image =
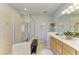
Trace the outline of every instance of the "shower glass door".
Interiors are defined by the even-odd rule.
[[[19,43],[30,41],[33,37],[34,39],[35,33],[35,22],[33,16],[31,14],[27,14],[25,15],[21,16],[23,17],[17,16],[17,19],[14,19],[14,38],[13,42],[14,44]]]

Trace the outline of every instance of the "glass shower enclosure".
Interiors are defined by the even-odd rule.
[[[14,29],[14,37],[13,42],[14,44],[19,43],[30,41],[33,37],[34,39],[35,33],[35,22],[34,17],[30,14],[29,13],[27,14],[22,15],[22,18],[17,20],[15,20],[13,21],[14,25],[13,23],[14,27],[13,25]]]

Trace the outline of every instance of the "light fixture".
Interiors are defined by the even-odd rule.
[[[67,12],[63,11],[62,12],[61,14],[65,14]]]
[[[73,8],[69,10],[72,12],[75,11]]]
[[[28,8],[24,8],[24,11],[28,10],[26,9]]]
[[[69,9],[65,9],[65,12],[68,14],[72,13],[70,12]]]
[[[70,14],[72,12],[68,11],[67,10],[67,14]]]
[[[69,11],[67,10],[69,9],[65,9],[65,12]]]
[[[73,6],[69,6],[68,9],[73,9]]]
[[[61,15],[66,14],[70,14],[72,12],[77,11],[75,10],[79,9],[79,4],[74,4],[69,6],[68,5],[68,9],[67,7],[64,11],[60,12],[63,14]]]

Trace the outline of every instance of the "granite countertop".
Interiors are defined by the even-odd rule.
[[[70,39],[66,39],[66,38],[63,34],[62,36],[60,35],[56,35],[56,33],[54,32],[49,32],[49,36],[50,34],[53,38],[54,37],[59,40],[71,47],[76,50],[79,51],[79,38],[73,37],[73,39],[69,40]]]

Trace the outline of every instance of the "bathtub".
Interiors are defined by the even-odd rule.
[[[12,47],[12,54],[15,55],[30,55],[31,52],[30,49],[31,51],[30,46],[30,42],[24,42],[22,43],[13,44]]]

